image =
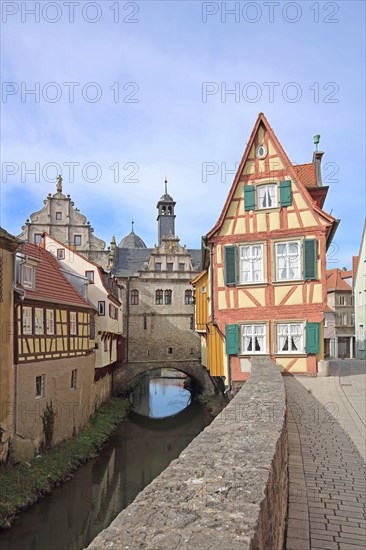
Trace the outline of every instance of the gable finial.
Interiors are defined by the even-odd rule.
[[[62,177],[63,176],[59,175],[58,176],[56,179],[56,189],[57,193],[62,193]]]
[[[134,220],[132,220],[131,223],[132,227],[131,232],[134,232]]]
[[[164,185],[165,183],[165,195],[167,195],[167,176],[165,176]]]
[[[318,145],[320,141],[320,135],[318,134],[313,136],[313,141],[315,145],[316,149],[317,152],[318,150]]]

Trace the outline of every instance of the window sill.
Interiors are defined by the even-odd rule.
[[[281,207],[279,206],[274,206],[276,207],[266,208],[256,208],[254,211],[257,213],[263,212],[264,213],[279,212],[281,211]]]
[[[286,352],[282,353],[274,353],[273,356],[276,357],[285,357],[290,356],[303,357],[307,357],[309,354],[302,352]]]
[[[268,352],[251,352],[245,353],[241,352],[238,356],[239,358],[244,357],[242,358],[255,357],[266,356],[270,356],[270,353]]]
[[[274,286],[278,286],[292,284],[304,284],[306,281],[303,279],[287,279],[289,280],[273,281],[272,284]]]
[[[239,283],[235,286],[238,288],[253,287],[260,287],[260,288],[269,286],[269,283],[267,282],[247,282],[243,283]]]

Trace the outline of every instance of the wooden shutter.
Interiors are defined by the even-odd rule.
[[[239,352],[239,326],[235,324],[231,325],[226,325],[226,354],[229,355],[237,355]]]
[[[320,323],[314,322],[307,322],[306,327],[306,344],[305,349],[306,353],[317,354],[320,352]]]
[[[303,279],[317,279],[317,239],[307,239],[303,241]]]
[[[292,205],[292,195],[291,184],[291,180],[280,181],[280,206],[288,206]]]
[[[246,185],[244,188],[244,205],[245,211],[254,210],[255,206],[255,189],[253,185]]]
[[[226,286],[232,286],[236,284],[237,280],[237,247],[232,245],[230,246],[225,246],[225,282]]]

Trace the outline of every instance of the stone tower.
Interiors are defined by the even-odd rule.
[[[175,236],[175,219],[174,208],[176,203],[172,197],[168,194],[167,189],[167,180],[165,177],[165,192],[157,204],[158,214],[157,220],[158,222],[158,243],[160,246],[163,237]]]

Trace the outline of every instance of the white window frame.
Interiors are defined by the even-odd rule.
[[[260,323],[250,323],[241,325],[241,355],[262,355],[268,353],[267,348],[267,323]],[[263,348],[259,350],[246,350],[247,345],[246,338],[250,338],[251,342],[251,346],[255,348],[258,339],[262,339],[263,344]],[[259,333],[262,331],[262,334]]]
[[[62,220],[62,211],[56,211],[55,215],[55,219],[58,221]]]
[[[341,314],[341,326],[347,326],[347,314]]]
[[[65,258],[65,249],[63,248],[58,248],[57,251],[57,259],[62,260],[66,259]]]
[[[44,312],[43,308],[34,307],[34,331],[35,335],[43,335],[44,333]]]
[[[287,323],[276,323],[276,342],[277,354],[285,355],[292,354],[305,354],[304,337],[304,322],[289,322]],[[300,342],[299,349],[292,349],[292,336],[300,336]],[[282,345],[280,339],[284,336],[288,339],[288,343],[291,349],[285,350],[280,349]],[[298,331],[298,334],[290,332],[292,327],[300,327],[300,331]]]
[[[34,244],[38,244],[37,245],[42,243],[42,234],[38,233],[35,233],[34,236]]]
[[[75,235],[74,236],[74,243],[73,241],[74,246],[81,246],[82,242],[82,236],[81,234],[77,234]],[[76,241],[76,240],[80,241],[78,244]]]
[[[45,395],[45,374],[40,375],[36,376],[35,381],[35,397],[36,399],[40,399],[44,397]],[[37,379],[41,379],[39,380],[40,384],[40,390],[37,394]]]
[[[345,304],[345,298],[344,296],[340,296],[339,299],[339,305],[344,306]]]
[[[77,334],[77,312],[71,311],[70,314],[70,335],[72,336],[76,336]]]
[[[52,309],[46,309],[46,334],[49,335],[54,335],[55,333],[54,311],[53,309]]]
[[[98,316],[105,316],[105,301],[98,301]]]
[[[289,241],[281,241],[275,243],[275,266],[276,282],[302,280],[301,267],[301,242],[298,240],[291,240]],[[278,255],[278,246],[285,246],[285,254]],[[289,246],[297,244],[297,252],[289,252]],[[283,267],[279,267],[280,259],[285,257],[285,264]],[[280,277],[280,271],[286,270],[286,277]],[[291,277],[290,273],[290,269],[295,270],[295,275]],[[296,258],[296,266],[294,264]]]
[[[266,183],[268,184],[258,185],[256,189],[257,209],[270,209],[278,207],[278,200],[277,196],[278,192],[277,188],[277,184],[273,183]],[[269,206],[268,204],[271,200],[272,202]]]
[[[264,282],[264,245],[261,243],[257,243],[253,244],[247,244],[239,247],[239,254],[240,258],[239,262],[239,274],[240,284],[259,284]],[[259,270],[259,278],[255,281],[255,276]],[[245,274],[247,278],[246,280]]]
[[[35,267],[24,263],[23,265],[22,263],[21,274],[21,283],[24,288],[33,289],[35,288]]]
[[[32,311],[32,307],[27,306],[23,306],[22,317],[22,334],[25,335],[31,335],[33,330],[32,323],[32,316],[33,318]]]

